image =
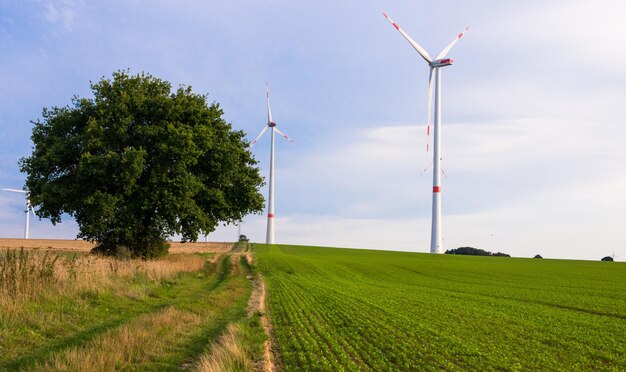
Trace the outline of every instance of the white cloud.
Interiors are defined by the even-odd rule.
[[[492,18],[485,28],[501,30],[489,36],[489,41],[527,51],[526,58],[545,62],[546,69],[557,71],[561,68],[612,66],[626,63],[626,49],[621,47],[626,26],[623,21],[626,13],[626,3],[620,0],[592,2],[581,0],[569,1],[533,2],[518,3],[511,11]],[[617,73],[623,74],[624,69],[617,69]],[[605,73],[612,73],[608,68]],[[601,72],[602,68],[595,71]]]
[[[422,233],[429,228],[430,221],[426,219],[388,219],[346,218],[329,215],[312,216],[305,214],[297,214],[276,219],[276,232],[277,240],[282,244],[292,244],[337,247],[343,247],[428,252],[430,236]],[[244,233],[254,241],[265,243],[265,217],[260,216],[248,217],[244,226]]]
[[[545,257],[597,259],[597,255],[623,251],[619,242],[626,239],[618,223],[626,218],[626,199],[622,191],[626,185],[626,173],[615,170],[623,168],[626,151],[612,136],[595,135],[600,125],[622,136],[624,130],[611,123],[592,126],[586,122],[551,118],[527,118],[516,120],[444,125],[444,163],[449,179],[444,179],[444,233],[448,249],[469,244],[494,251],[500,250],[519,256],[531,256],[539,252]],[[431,172],[420,178],[420,166],[429,159],[423,151],[424,137],[423,126],[395,125],[357,131],[349,141],[327,140],[318,146],[327,151],[292,155],[284,167],[278,169],[280,190],[278,210],[288,210],[277,222],[278,241],[288,243],[390,249],[401,249],[427,251],[430,231],[430,196]],[[264,217],[251,217],[258,228],[251,237],[258,241],[264,241]],[[331,207],[314,211],[319,203]]]
[[[277,234],[279,241],[303,244],[389,248],[406,245],[425,252],[429,244],[431,173],[419,175],[431,161],[425,150],[424,124],[427,67],[379,13],[375,5],[325,2],[302,6],[284,2],[247,6],[225,2],[218,5],[155,3],[146,10],[138,2],[106,4],[42,0],[48,21],[64,31],[78,30],[80,19],[91,25],[50,45],[48,39],[38,44],[16,32],[7,55],[13,51],[12,65],[4,65],[10,83],[1,95],[12,113],[23,102],[39,98],[16,119],[3,114],[3,127],[33,118],[33,107],[67,102],[69,96],[112,69],[129,66],[192,85],[220,101],[235,125],[257,133],[256,123],[263,120],[263,82],[268,78],[275,88],[276,118],[282,128],[299,142],[292,146],[277,146]],[[625,179],[626,107],[626,49],[621,47],[626,25],[622,20],[626,3],[617,0],[596,2],[563,0],[548,2],[423,3],[403,2],[388,4],[390,13],[433,54],[448,42],[459,26],[469,24],[472,30],[454,50],[455,66],[444,73],[444,170],[444,233],[446,246],[471,245],[523,255],[598,258],[594,249],[617,249],[624,236],[618,225],[623,220]],[[254,240],[265,240],[265,216],[255,216],[245,225]],[[232,227],[220,228],[210,239],[231,241],[236,232]],[[29,137],[25,131],[7,136],[10,144]],[[268,145],[257,148],[262,167],[266,165]],[[18,174],[13,160],[3,165],[3,174]],[[14,13],[15,25],[34,23]],[[0,205],[8,222],[14,212]],[[14,219],[15,231],[21,231],[21,221]],[[45,35],[49,26],[35,31]]]
[[[53,24],[61,25],[66,31],[71,32],[74,30],[74,25],[76,17],[76,3],[72,0],[58,0],[56,1],[49,1],[45,2],[45,11],[44,16],[47,21]]]

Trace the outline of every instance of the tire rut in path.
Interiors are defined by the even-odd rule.
[[[247,312],[248,317],[252,317],[257,311],[260,315],[260,319],[262,327],[266,335],[266,341],[264,342],[263,371],[266,372],[272,372],[276,370],[271,339],[272,335],[272,328],[270,320],[266,311],[266,290],[265,281],[259,272],[254,275],[249,275],[248,278],[252,281],[253,289],[248,303]],[[249,265],[252,265],[253,259],[252,253],[248,252],[245,256]]]

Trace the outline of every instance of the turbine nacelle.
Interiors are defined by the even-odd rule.
[[[450,58],[445,58],[447,59],[441,59],[433,61],[430,65],[433,68],[443,67],[452,65],[454,63],[454,59]]]
[[[270,127],[276,127],[276,123],[274,122],[269,122],[268,125]]]

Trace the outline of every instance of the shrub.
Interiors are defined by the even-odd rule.
[[[508,254],[499,252],[495,253],[495,254],[481,249],[470,247],[461,247],[454,249],[445,251],[445,254],[470,255],[483,256],[490,256],[507,257],[511,257]]]

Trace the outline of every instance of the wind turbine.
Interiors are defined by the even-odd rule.
[[[435,103],[433,161],[433,191],[432,206],[431,253],[443,253],[441,224],[442,220],[441,211],[441,105],[441,68],[452,65],[454,60],[450,58],[445,58],[448,53],[469,28],[468,27],[462,32],[445,48],[433,59],[429,55],[426,50],[419,45],[394,22],[387,14],[383,12],[385,17],[404,37],[428,64],[430,68],[428,88],[428,105],[427,128],[427,136],[430,136],[430,120],[432,105],[433,81],[433,71],[435,76]]]
[[[25,216],[25,224],[24,239],[29,239],[29,217],[31,210],[34,216],[35,215],[34,210],[30,203],[28,192],[23,190],[15,189],[11,189],[5,188],[4,191],[19,193],[25,194],[26,205]]]
[[[273,120],[270,105],[268,84],[266,81],[266,97],[267,105],[268,121],[266,125],[260,133],[250,145],[249,148],[250,150],[269,128],[271,128],[271,143],[270,166],[270,173],[269,188],[267,224],[266,244],[275,244],[274,211],[274,164],[275,142],[275,131],[288,141],[292,142],[294,141],[276,127],[276,124]]]

